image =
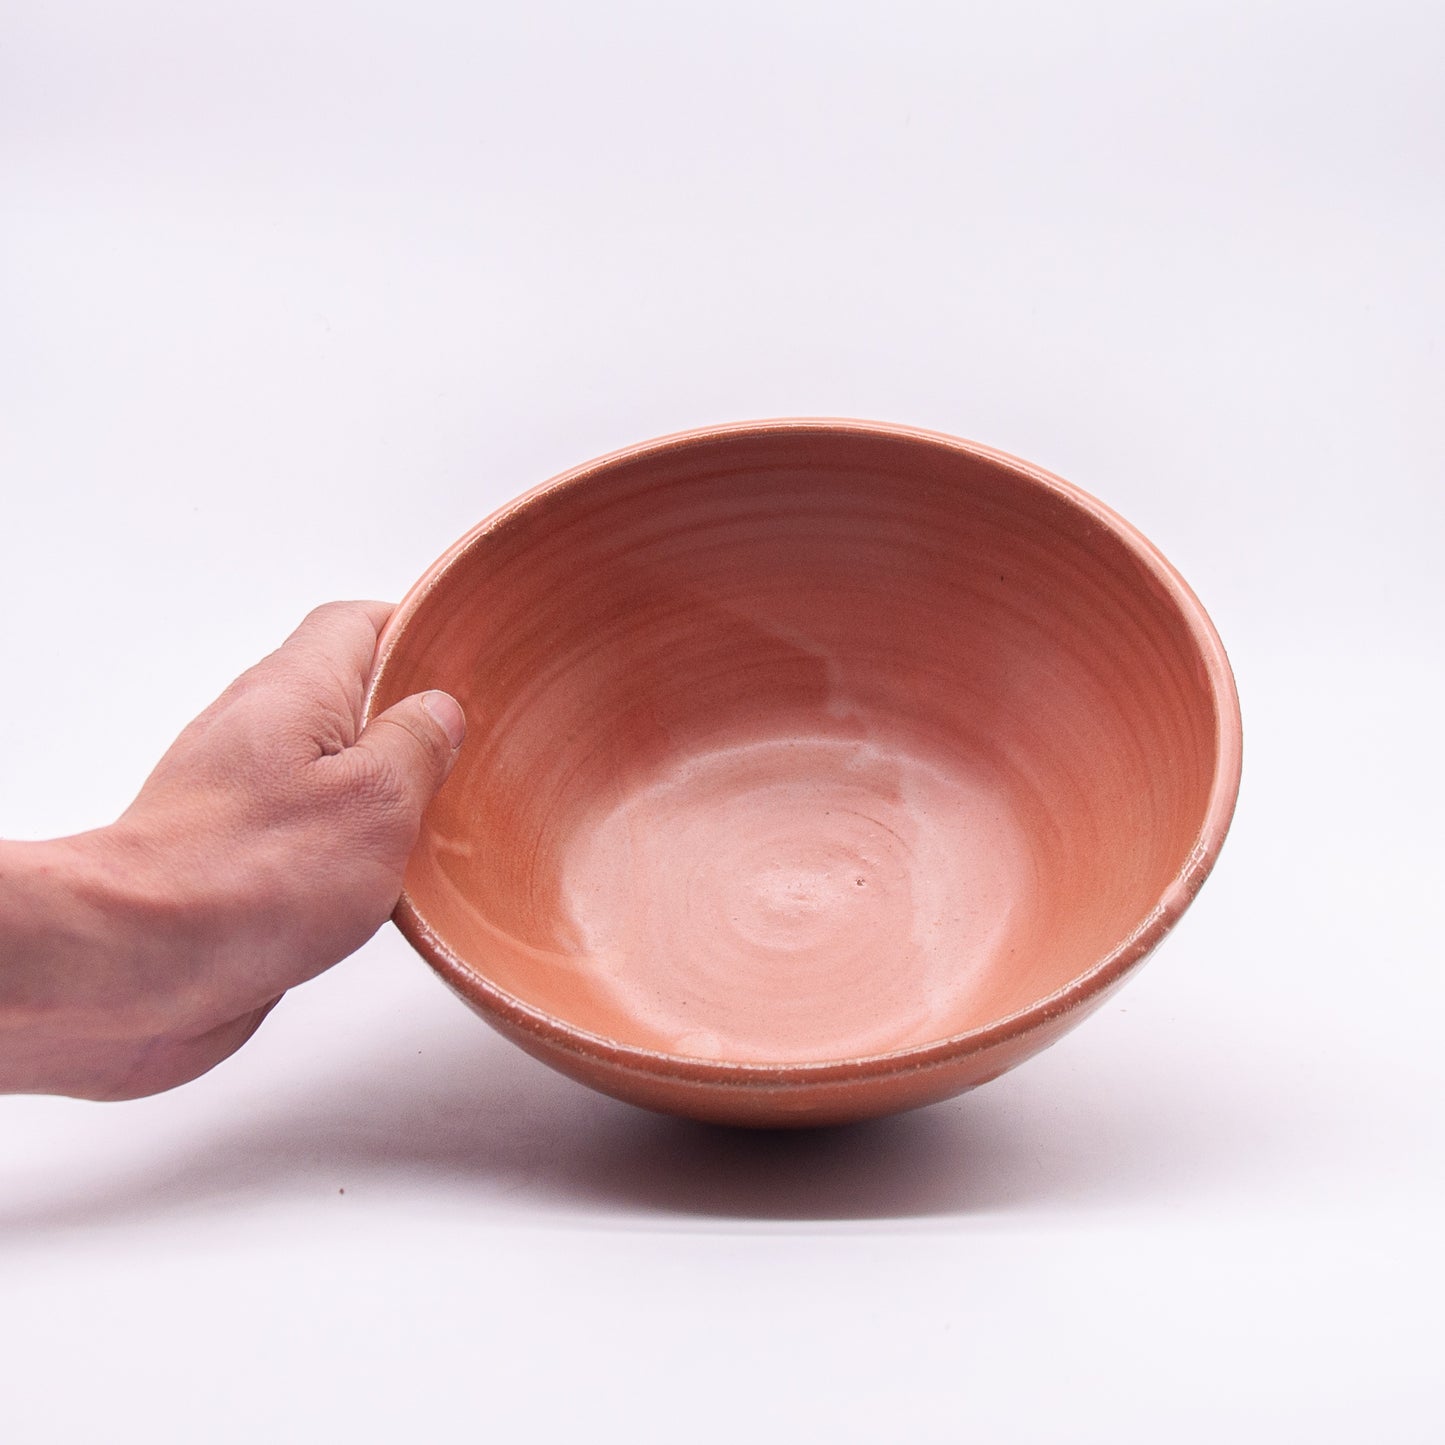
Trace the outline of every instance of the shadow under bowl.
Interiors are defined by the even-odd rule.
[[[1099,1004],[1154,947],[1198,891],[1225,837],[1240,778],[1240,722],[1230,667],[1209,618],[1181,578],[1140,534],[1088,494],[1023,462],[975,444],[909,428],[845,421],[773,421],[726,426],[662,439],[591,462],[535,489],[479,525],[435,564],[399,607],[382,636],[367,715],[421,689],[444,688],[464,705],[470,733],[452,775],[428,811],[395,917],[404,934],[462,998],[524,1049],[585,1083],[646,1107],[720,1122],[775,1126],[849,1121],[931,1102],[989,1080],[1046,1045]]]

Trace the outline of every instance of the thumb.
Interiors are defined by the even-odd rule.
[[[377,765],[400,785],[419,813],[449,774],[466,732],[465,716],[459,703],[444,691],[430,691],[405,698],[371,720],[352,750]]]

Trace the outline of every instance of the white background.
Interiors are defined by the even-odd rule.
[[[113,818],[180,725],[321,599],[398,595],[452,539],[513,493],[604,450],[690,425],[776,414],[857,415],[932,426],[1010,449],[1091,489],[1157,540],[1209,606],[1237,666],[1246,726],[1245,782],[1234,832],[1194,912],[1118,1000],[1050,1052],[976,1094],[895,1121],[808,1137],[707,1132],[594,1096],[514,1052],[448,996],[390,927],[350,962],[289,998],[241,1055],[179,1093],[118,1107],[29,1098],[0,1101],[0,1434],[7,1442],[451,1440],[1158,1442],[1441,1439],[1441,794],[1445,155],[1445,19],[1430,3],[765,4],[7,3],[1,23],[0,830],[47,837]]]

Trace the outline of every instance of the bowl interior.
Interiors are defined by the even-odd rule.
[[[1218,751],[1219,711],[1192,620],[1151,552],[1096,503],[997,458],[913,434],[801,426],[684,440],[610,461],[536,492],[476,531],[410,600],[377,679],[376,707],[425,686],[449,689],[468,712],[469,742],[429,813],[405,883],[411,908],[471,975],[572,1027],[635,1047],[695,1058],[769,1064],[858,1058],[932,1042],[1004,1019],[1068,985],[1141,927],[1189,860],[1208,807]]]

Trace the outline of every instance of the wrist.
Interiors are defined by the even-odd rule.
[[[113,828],[42,842],[0,842],[0,1028],[99,1038],[139,1034],[156,1026],[156,998],[149,989],[136,989],[137,979],[159,969],[158,944],[174,931],[175,908],[161,891],[149,886],[139,850]]]

